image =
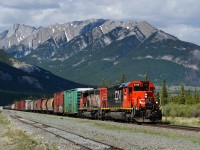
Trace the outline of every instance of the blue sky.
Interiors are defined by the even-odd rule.
[[[0,31],[11,28],[14,23],[26,24],[37,27],[42,26],[48,26],[57,23],[64,23],[73,21],[89,19],[93,18],[97,19],[98,18],[118,20],[133,20],[139,22],[144,20],[148,22],[152,25],[157,28],[173,35],[177,37],[182,40],[194,43],[200,45],[200,0],[0,0]]]

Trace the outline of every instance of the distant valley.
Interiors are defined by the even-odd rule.
[[[19,61],[14,58],[9,56],[6,52],[0,49],[0,106],[2,105],[11,103],[16,100],[16,101],[21,99],[28,98],[47,97],[52,97],[54,92],[57,92],[67,90],[72,88],[83,87],[85,86],[62,78],[57,76],[56,76],[50,72],[38,67]]]

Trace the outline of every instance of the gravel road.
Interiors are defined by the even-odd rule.
[[[184,131],[145,126],[132,124],[123,123],[106,121],[91,120],[85,119],[74,118],[63,116],[58,116],[43,114],[32,113],[28,112],[12,111],[8,111],[7,114],[8,116],[14,114],[22,117],[26,119],[35,121],[43,124],[47,124],[51,126],[56,127],[69,132],[80,135],[80,136],[98,141],[124,149],[131,150],[137,149],[150,150],[158,150],[162,149],[173,150],[200,150],[200,132]],[[11,118],[11,120],[15,125],[16,127],[21,129],[30,135],[37,135],[39,139],[43,140],[44,143],[56,143],[60,149],[81,149],[76,145],[62,140],[52,135],[38,131],[40,129],[33,129],[30,125],[25,125]]]

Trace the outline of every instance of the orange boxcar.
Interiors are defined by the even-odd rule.
[[[54,93],[54,113],[63,113],[63,112],[64,108],[63,110],[64,104],[64,92],[56,92],[58,93]]]
[[[54,107],[54,100],[55,99],[51,98],[49,100],[48,98],[47,105],[47,109],[48,113],[53,113]]]

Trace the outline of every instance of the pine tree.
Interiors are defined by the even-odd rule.
[[[112,86],[112,81],[110,79],[109,83],[109,86]]]
[[[148,77],[146,73],[144,76],[144,81],[148,81]]]
[[[186,93],[185,95],[185,89],[183,84],[182,83],[180,92],[179,97],[179,101],[178,99],[179,104],[185,104],[186,100],[185,97]]]
[[[167,98],[167,102],[170,103],[175,103],[174,96],[173,97],[172,93],[168,92]]]
[[[124,83],[126,80],[126,78],[124,74],[123,73],[120,77],[119,81],[121,82],[119,83]]]
[[[196,104],[200,103],[200,98],[197,90],[195,86],[195,89],[193,97],[194,104]]]
[[[190,88],[186,94],[185,104],[187,105],[191,105],[193,102],[191,92]]]
[[[160,94],[158,90],[155,95],[155,101],[160,103]]]
[[[164,78],[162,85],[161,93],[161,97],[162,105],[164,105],[168,103],[168,95],[166,85],[166,81]]]
[[[102,79],[101,84],[100,82],[99,87],[106,87],[106,80],[104,79]]]

